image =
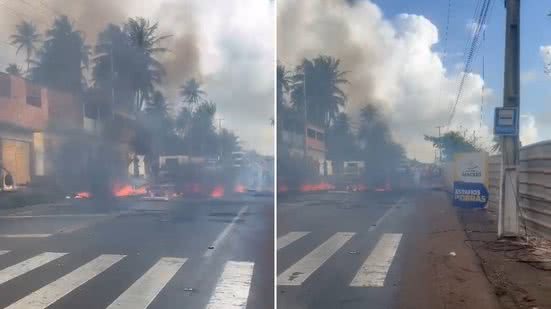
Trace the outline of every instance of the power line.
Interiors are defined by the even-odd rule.
[[[475,30],[467,58],[465,63],[463,73],[460,82],[455,102],[452,107],[450,115],[447,126],[448,127],[450,126],[452,121],[455,114],[456,108],[461,98],[463,90],[467,75],[471,72],[471,65],[475,55],[478,49],[480,36],[482,30],[486,25],[486,20],[491,2],[491,0],[484,0],[482,7],[480,11],[479,16],[476,22],[476,26]]]

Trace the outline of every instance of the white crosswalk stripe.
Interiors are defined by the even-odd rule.
[[[46,264],[67,254],[68,253],[61,253],[45,252],[16,264],[12,266],[6,268],[0,271],[0,285],[10,280],[26,273]]]
[[[213,294],[206,308],[209,309],[245,309],[247,305],[247,301],[248,297],[253,273],[254,263],[250,262],[239,262],[231,261],[226,263],[224,270],[220,278]]]
[[[284,286],[296,286],[300,285],[332,256],[349,240],[355,235],[355,233],[343,232],[336,233],[314,250],[279,275],[277,279],[277,284]]]
[[[277,250],[279,250],[283,248],[300,239],[310,233],[308,232],[291,232],[277,239]]]
[[[104,271],[125,257],[125,255],[100,255],[100,256],[62,277],[21,299],[5,308],[7,309],[44,309],[72,291]]]
[[[93,279],[102,280],[99,275],[126,257],[126,255],[103,254],[81,266],[14,302],[4,309],[45,309]],[[106,309],[147,309],[160,294],[188,260],[188,258],[170,257],[162,257],[147,270],[111,303]],[[205,309],[245,309],[247,305],[255,262],[227,261]],[[1,270],[0,271],[0,285],[30,272],[41,267],[51,267],[46,264],[67,255],[70,259],[70,254],[66,253],[44,252]],[[9,250],[0,250],[0,255],[12,252]]]
[[[397,250],[403,234],[384,234],[379,241],[350,284],[353,287],[383,287],[387,274]]]
[[[187,260],[184,258],[174,258],[166,257],[161,259],[140,278],[135,282],[106,309],[125,308],[132,309],[147,308],[157,295],[176,273]]]

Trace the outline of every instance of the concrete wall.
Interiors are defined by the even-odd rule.
[[[520,221],[529,231],[535,234],[546,238],[551,239],[551,141],[545,141],[523,147],[520,152],[519,189]],[[501,165],[501,156],[491,156],[490,162],[495,162],[490,165],[490,207],[497,209],[499,204]]]

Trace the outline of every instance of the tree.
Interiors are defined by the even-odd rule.
[[[128,36],[131,46],[135,47],[134,62],[135,69],[133,73],[133,88],[135,92],[135,103],[136,112],[140,112],[143,108],[144,99],[153,92],[155,83],[160,83],[166,72],[160,62],[155,59],[153,55],[169,51],[165,48],[160,46],[161,42],[171,36],[158,34],[158,23],[150,23],[150,21],[141,17],[130,18],[124,26],[125,32]]]
[[[474,134],[468,138],[466,132],[450,131],[439,137],[425,135],[425,140],[433,143],[433,146],[437,148],[442,150],[443,160],[445,161],[449,161],[453,160],[455,154],[465,152],[474,152],[481,151],[481,147],[477,143],[477,138]]]
[[[295,74],[292,78],[291,98],[296,108],[304,110],[304,97],[306,94],[306,102],[308,119],[321,126],[327,128],[336,117],[342,107],[344,107],[346,100],[346,96],[341,86],[348,83],[345,77],[346,73],[340,70],[340,60],[334,58],[329,56],[320,55],[312,60],[304,59],[302,63],[296,68]]]
[[[11,41],[10,44],[17,47],[16,55],[23,49],[25,50],[26,54],[27,72],[29,72],[31,62],[31,58],[33,54],[37,51],[37,45],[40,41],[41,36],[38,32],[37,28],[32,22],[22,21],[20,24],[16,25],[16,33],[10,36]]]
[[[20,67],[16,64],[12,64],[14,63],[7,65],[5,72],[6,70],[6,73],[16,76],[22,76],[22,72],[21,67]]]
[[[282,128],[283,123],[285,119],[286,110],[284,105],[285,99],[285,95],[290,91],[292,82],[290,72],[286,69],[284,65],[277,63],[277,80],[276,91],[277,89],[276,98],[276,110],[278,118],[278,123],[276,128],[278,136],[280,136]]]
[[[190,78],[185,84],[180,87],[180,93],[183,98],[184,102],[189,104],[190,107],[194,107],[204,100],[205,95],[206,95],[205,91],[201,89],[201,83],[194,78]]]
[[[342,166],[342,162],[348,160],[359,160],[361,157],[356,141],[356,137],[352,131],[350,125],[350,120],[347,114],[341,111],[338,115],[332,125],[327,129],[327,157],[336,162],[335,166],[338,170]]]
[[[60,16],[55,19],[52,27],[46,33],[46,39],[41,50],[38,52],[39,59],[35,66],[31,70],[31,76],[33,80],[52,88],[73,93],[82,93],[84,87],[86,83],[83,71],[87,69],[89,57],[90,49],[85,43],[82,33],[74,28],[67,16]]]
[[[231,159],[231,154],[236,151],[240,151],[239,138],[234,133],[226,129],[222,129],[217,136],[217,143],[220,150],[220,153],[223,160]]]
[[[358,138],[362,147],[362,151],[366,164],[366,176],[369,185],[379,185],[389,177],[395,175],[400,165],[400,162],[403,157],[405,152],[402,146],[394,141],[387,120],[382,113],[379,108],[372,104],[368,104],[360,111],[360,118],[361,122],[358,134]]]

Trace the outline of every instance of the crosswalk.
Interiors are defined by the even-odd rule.
[[[315,272],[322,271],[323,265],[349,242],[357,234],[350,232],[337,232],[321,243],[314,249],[305,255],[296,262],[281,272],[277,277],[277,286],[302,286]],[[386,233],[381,235],[378,241],[356,273],[349,283],[349,287],[355,287],[374,288],[383,287],[388,273],[390,269],[402,238],[402,234],[394,233]],[[301,240],[308,241],[307,238],[311,233],[307,231],[298,231],[296,232],[290,232],[278,238],[277,243],[278,256],[294,243]]]
[[[116,264],[124,263],[129,258],[125,255],[111,254],[101,254],[80,266],[8,305],[5,309],[44,309],[52,305],[78,288],[86,288],[86,284],[96,278],[100,280],[101,274]],[[171,257],[162,257],[148,269],[121,294],[108,305],[106,309],[145,309],[155,300],[160,293],[186,264],[189,258]],[[246,309],[254,268],[254,262],[242,261],[227,261],[222,272],[219,277],[208,302],[205,306],[206,309],[217,309],[221,308],[234,309]],[[0,289],[6,284],[22,276],[32,274],[40,277],[40,271],[50,267],[58,267],[63,264],[56,262],[65,257],[71,258],[71,254],[63,252],[42,252],[0,270]],[[9,254],[11,250],[0,250],[0,259]]]

